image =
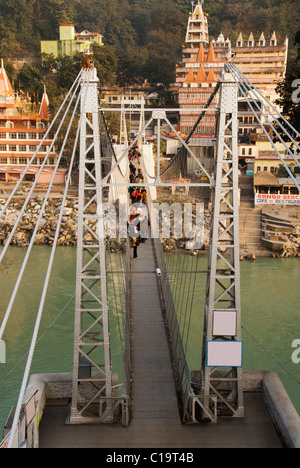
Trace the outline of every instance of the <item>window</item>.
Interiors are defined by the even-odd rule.
[[[19,139],[26,139],[26,133],[19,133]]]
[[[249,148],[248,155],[251,156],[252,156],[252,148]]]
[[[9,145],[9,151],[13,152],[17,150],[17,149],[16,145]]]
[[[6,145],[0,145],[0,151],[7,151],[7,149]]]
[[[54,159],[55,158],[51,157],[49,159],[49,165],[54,165]]]
[[[10,133],[9,136],[9,138],[13,139],[17,139],[17,133]]]
[[[29,151],[31,151],[35,152],[37,147],[38,146],[33,145],[29,145]]]
[[[0,163],[3,164],[7,164],[7,158],[1,157],[0,158]]]
[[[13,157],[10,158],[10,163],[13,164],[17,164],[18,162],[17,158]]]
[[[6,133],[1,132],[0,134],[0,138],[2,139],[6,139]]]
[[[264,172],[267,172],[268,171],[268,167],[266,166],[264,166]]]
[[[19,145],[19,151],[22,152],[26,152],[26,145]]]
[[[27,166],[27,158],[25,158],[21,157],[20,159],[19,157],[19,164],[26,164]]]
[[[32,139],[37,139],[36,133],[29,133],[29,138]]]

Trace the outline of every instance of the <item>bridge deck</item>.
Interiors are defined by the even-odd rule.
[[[68,406],[51,406],[47,407],[40,425],[40,448],[47,448],[184,448],[243,448],[281,448],[282,444],[275,430],[260,394],[245,394],[246,417],[242,419],[220,418],[217,424],[182,425],[180,420],[170,358],[163,319],[162,318],[154,259],[151,241],[149,239],[145,244],[141,244],[138,250],[138,259],[132,260],[132,279],[133,293],[132,306],[133,320],[134,386],[133,396],[134,404],[132,421],[128,428],[110,425],[69,426],[64,424],[68,413]]]
[[[132,320],[134,363],[134,381],[133,393],[134,403],[133,414],[135,418],[151,419],[155,418],[178,419],[179,415],[176,393],[169,350],[162,313],[156,273],[156,268],[151,240],[147,240],[144,244],[140,244],[138,251],[138,258],[132,261]]]

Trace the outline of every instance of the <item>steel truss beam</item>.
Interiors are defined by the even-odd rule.
[[[77,251],[76,301],[74,343],[73,384],[70,423],[77,424],[88,422],[112,422],[114,404],[110,349],[107,287],[106,280],[106,266],[102,204],[102,168],[100,158],[99,115],[98,92],[98,81],[96,70],[92,70],[92,76],[90,80],[82,80],[81,122],[80,151],[78,234]]]
[[[244,417],[242,371],[242,367],[233,362],[238,355],[241,344],[241,316],[240,283],[239,228],[238,154],[238,133],[237,104],[238,92],[237,87],[231,75],[226,73],[223,77],[220,95],[220,108],[217,137],[216,179],[214,193],[214,208],[212,220],[206,298],[203,341],[202,363],[201,378],[201,405],[203,418],[215,422],[217,412],[239,417]],[[234,357],[227,357],[228,346],[236,342],[238,350]],[[212,357],[220,344],[224,354]],[[230,328],[225,322],[230,317]]]

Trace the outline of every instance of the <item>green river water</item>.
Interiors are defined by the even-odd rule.
[[[245,370],[273,370],[278,373],[296,409],[300,414],[300,364],[293,363],[292,358],[294,340],[300,340],[300,258],[286,259],[259,258],[253,262],[247,261],[241,262],[241,284],[243,339],[243,366]],[[55,259],[39,336],[30,373],[72,372],[74,307],[76,259],[76,248],[58,247]],[[7,364],[0,364],[0,436],[11,407],[17,403],[26,360],[19,362],[28,352],[50,254],[50,248],[35,246],[27,267],[3,338],[6,344]],[[204,300],[206,274],[200,274],[196,282],[196,292],[191,320],[187,352],[188,363],[191,370],[199,369],[201,358]],[[10,299],[17,276],[26,252],[26,249],[10,248],[0,268],[0,319],[1,323]],[[111,341],[113,369],[119,373],[122,381],[122,353],[118,338],[116,318],[111,317]],[[198,270],[205,270],[207,258],[198,256]],[[195,257],[188,256],[186,268],[193,268]],[[177,259],[169,256],[168,261],[175,269]],[[175,276],[171,281],[176,290],[178,280]],[[179,287],[185,287],[183,282]]]

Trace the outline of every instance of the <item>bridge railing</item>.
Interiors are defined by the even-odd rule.
[[[191,388],[191,374],[186,359],[184,347],[178,321],[167,269],[167,268],[162,245],[160,238],[154,238],[153,240],[159,279],[163,308],[167,325],[174,372],[176,379],[176,387],[181,406],[181,416],[184,421],[186,418],[192,389]]]
[[[129,237],[128,236],[126,243],[125,279],[125,323],[124,328],[125,340],[123,361],[124,369],[124,385],[123,396],[122,419],[123,426],[128,426],[131,418],[132,390],[132,373],[133,369],[132,364],[132,355],[131,332],[131,286],[130,263],[130,253],[131,253]]]

